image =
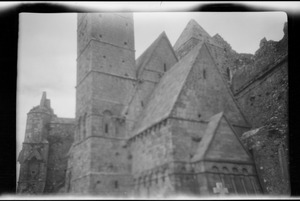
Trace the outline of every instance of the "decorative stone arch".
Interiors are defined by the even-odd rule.
[[[233,166],[232,171],[234,174],[238,174],[239,173],[238,168],[234,167]]]
[[[212,166],[212,171],[215,173],[219,173],[219,168],[216,166]]]
[[[228,174],[229,173],[229,169],[228,168],[224,166],[223,168],[222,166],[222,171],[224,174]]]
[[[115,127],[113,119],[113,114],[110,110],[106,110],[101,114],[103,114],[102,123],[102,129],[103,135],[113,135],[114,133],[114,129]]]
[[[242,168],[242,172],[244,176],[245,174],[247,176],[249,174],[247,168]]]
[[[223,183],[220,173],[221,173],[220,169],[215,165],[214,166],[213,165],[211,169],[213,176],[213,177],[216,182],[220,182]]]

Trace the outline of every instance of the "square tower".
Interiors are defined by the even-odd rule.
[[[129,191],[131,181],[129,155],[128,151],[124,145],[126,140],[127,131],[126,124],[122,115],[122,111],[129,101],[136,83],[133,17],[131,13],[84,13],[78,14],[77,45],[77,75],[76,98],[76,114],[77,126],[75,136],[75,141],[70,152],[70,159],[68,177],[70,184],[68,188],[70,192],[104,195],[126,195]]]

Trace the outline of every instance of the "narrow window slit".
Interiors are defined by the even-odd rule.
[[[108,133],[109,128],[108,130],[108,124],[105,124],[105,133]]]

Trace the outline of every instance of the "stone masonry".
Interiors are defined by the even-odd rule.
[[[165,32],[161,33],[136,61],[135,58],[134,30],[133,13],[79,13],[77,20],[77,72],[76,95],[76,119],[60,118],[55,115],[44,92],[39,106],[34,107],[28,114],[25,138],[18,160],[21,166],[17,192],[25,194],[65,194],[92,195],[114,197],[164,197],[180,195],[198,196],[239,195],[243,196],[269,194],[285,195],[289,193],[287,126],[287,24],[284,28],[285,35],[280,42],[263,40],[255,55],[238,53],[218,34],[212,37],[194,20],[189,21],[173,48]]]

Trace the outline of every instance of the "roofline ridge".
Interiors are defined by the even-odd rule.
[[[192,68],[193,68],[193,64],[194,65],[196,60],[199,55],[199,52],[202,48],[202,44],[200,44],[198,43],[192,50],[181,59],[180,59],[178,63],[181,62],[190,55],[192,55],[194,51],[197,52],[198,52],[194,58],[193,58],[191,63],[191,67],[189,71],[186,76],[182,86],[179,92],[176,97],[175,102],[175,104],[177,100],[181,93],[183,89],[183,87],[185,84],[186,80],[189,75]],[[170,111],[170,113],[166,116],[169,117],[173,110],[175,106],[175,105],[174,103]]]
[[[184,85],[192,67],[195,63],[196,59],[198,56],[198,54],[196,54],[192,60],[191,64],[190,65],[191,67],[184,80],[180,90],[179,89],[179,93],[176,96],[175,101],[172,106],[170,110],[167,114],[168,115],[163,116],[161,119],[169,118],[175,106],[175,104],[178,98],[182,91]],[[200,50],[202,45],[197,44],[187,55],[186,55],[174,65],[178,65],[183,62],[185,58],[188,58],[188,56],[193,55],[194,50],[195,52]],[[137,134],[142,132],[148,128],[153,124],[157,123],[161,120],[159,120],[152,123],[152,124],[144,128],[139,128],[139,126],[140,125],[136,124],[137,127],[133,129],[133,135],[137,135]],[[153,94],[155,94],[155,91],[159,89],[161,81],[166,77],[164,76],[162,77],[155,89],[150,96],[149,99],[150,100],[152,99]],[[149,102],[143,111],[140,115],[141,118],[144,113],[144,112],[149,105],[150,101]],[[165,75],[169,75],[173,70],[175,68],[171,68],[168,72],[169,72],[168,74],[166,73]],[[137,122],[141,123],[141,121],[136,122],[139,123]]]
[[[203,154],[203,158],[205,158],[206,155],[212,143],[212,142],[216,135],[216,132],[220,125],[221,120],[224,116],[224,112],[219,112],[221,113],[218,113],[214,115],[210,118],[210,120],[206,129],[208,129],[209,124],[213,119],[214,117],[217,118],[217,124],[212,133],[212,137],[211,137],[209,142],[206,147],[206,149],[205,149]],[[206,131],[205,134],[207,135]]]
[[[172,51],[172,53],[175,57],[176,61],[177,60],[176,64],[179,60],[177,56],[171,43],[165,31],[162,32],[163,36],[161,37],[165,37],[169,46]],[[175,65],[174,63],[173,67]]]
[[[180,35],[177,39],[173,47],[174,49],[177,45],[178,47],[177,49],[182,46],[182,43],[179,47],[177,44],[178,43],[180,38],[181,38],[186,34],[184,34],[187,30],[192,29],[192,31],[194,26],[197,30],[197,33],[202,33],[204,32],[205,37],[203,38],[207,37],[212,38],[212,36],[198,23],[195,19],[191,19],[187,24],[183,30]],[[186,42],[185,40],[184,44]]]
[[[148,62],[152,56],[152,55],[154,51],[157,47],[157,46],[162,39],[163,38],[165,37],[170,44],[171,50],[172,48],[173,53],[177,60],[178,62],[178,59],[170,42],[168,37],[167,36],[165,31],[161,32],[158,36],[146,49],[136,60],[136,61],[141,58],[142,55],[147,52],[152,45],[154,46],[149,56],[139,69],[137,69],[137,74],[138,76],[140,72],[143,68]]]
[[[163,32],[146,48],[146,49],[136,60],[136,61],[142,57],[144,53],[145,55],[147,51],[152,47],[154,48],[151,51],[149,56],[143,63],[137,71],[136,74],[137,72],[137,78],[144,67],[149,61],[152,56],[153,53],[157,46],[158,42],[162,39],[163,35],[162,36]]]
[[[235,130],[228,119],[224,113],[223,117],[233,132],[235,136],[239,142],[242,146],[244,150],[245,150],[252,162],[254,162],[250,153],[248,150],[241,141],[239,136],[237,134]]]
[[[204,152],[199,156],[202,156],[198,159],[194,159],[194,157],[192,158],[192,162],[196,162],[201,160],[201,159],[205,158],[206,155],[208,150],[209,149],[212,142],[215,136],[215,134],[220,124],[221,120],[224,115],[223,111],[210,117],[209,121],[206,128],[203,136],[202,139],[206,137],[206,138],[210,138],[208,143],[206,142],[205,144],[203,140],[201,140],[201,141],[198,145],[199,148],[201,143],[202,144],[204,143]],[[217,118],[217,124],[213,130],[212,132],[208,132],[208,130],[210,123],[215,119],[213,118]],[[219,114],[219,118],[218,116]],[[195,154],[194,156],[196,156]],[[213,134],[210,134],[211,133]],[[197,150],[198,152],[198,149]]]
[[[221,77],[221,78],[224,83],[225,87],[227,90],[232,99],[239,111],[248,127],[252,127],[252,126],[249,122],[249,121],[246,117],[242,111],[234,98],[233,94],[231,90],[226,83],[222,75],[222,74],[218,68],[215,60],[213,56],[212,55],[210,48],[208,46],[206,41],[204,41],[203,45],[205,45],[212,60],[215,67],[217,71]]]

